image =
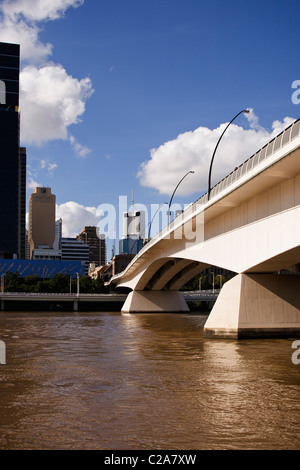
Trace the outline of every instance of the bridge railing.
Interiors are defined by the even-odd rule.
[[[296,138],[300,136],[300,119],[298,119],[259,150],[219,182],[211,189],[210,198],[212,198],[235,182],[258,165],[264,160],[268,159],[277,151],[285,146]],[[169,225],[165,227],[153,238],[156,240],[164,236],[167,232],[172,230],[180,221],[187,218],[201,206],[208,202],[208,193],[206,193],[185,209],[183,213],[179,214]]]
[[[213,187],[211,191],[211,198],[215,196],[232,184],[263,161],[272,156],[276,152],[292,141],[300,135],[300,119],[298,119],[254,154]],[[203,203],[207,202],[207,192],[195,202],[199,203]]]
[[[262,162],[272,156],[276,152],[295,139],[300,136],[300,119],[298,119],[259,150],[231,172],[230,174],[225,177],[212,188],[210,194],[210,198],[212,198],[228,187]],[[177,216],[177,218],[172,221],[170,225],[161,231],[157,236],[161,236],[167,228],[172,229],[174,225],[173,223],[179,221],[180,217],[187,217],[200,206],[208,202],[208,193],[206,193],[193,203],[181,214]]]

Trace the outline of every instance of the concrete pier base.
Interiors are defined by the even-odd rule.
[[[184,298],[183,294],[177,291],[131,291],[129,294],[121,310],[122,313],[159,313],[176,312],[174,313],[183,312],[189,312],[189,308]]]
[[[237,338],[280,337],[300,337],[300,275],[248,274],[239,274],[224,285],[214,306],[204,326],[204,337]]]

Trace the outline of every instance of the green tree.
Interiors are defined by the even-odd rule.
[[[93,280],[93,293],[108,293],[108,289],[106,286],[105,288],[104,281],[100,278],[98,278]]]
[[[5,273],[4,278],[4,291],[7,292],[19,292],[20,276],[18,272],[11,272],[9,271]]]
[[[80,288],[79,286],[80,293],[92,293],[93,289],[93,281],[91,277],[89,276],[83,276],[85,277],[80,277],[79,283],[80,281]]]
[[[39,280],[39,277],[36,275],[28,275],[27,277],[26,275],[20,285],[20,291],[23,292],[37,292],[37,288]]]
[[[49,291],[55,293],[68,293],[69,291],[69,276],[59,273],[60,274],[55,274],[49,281]]]

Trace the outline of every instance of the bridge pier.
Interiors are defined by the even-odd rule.
[[[239,274],[224,285],[214,306],[204,326],[204,337],[227,338],[291,337],[300,337],[300,275],[262,274]]]
[[[178,313],[181,312],[189,312],[189,308],[184,298],[183,294],[177,291],[133,291],[129,293],[121,311],[123,313],[160,313],[174,312]]]

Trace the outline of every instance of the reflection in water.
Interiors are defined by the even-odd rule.
[[[199,315],[147,314],[122,316],[118,313],[83,313],[70,315],[45,313],[0,313],[0,339],[6,342],[7,364],[0,366],[0,449],[194,449],[299,449],[298,429],[300,414],[299,394],[300,388],[300,367],[291,363],[292,340],[214,340],[203,338],[203,326],[207,317]]]

